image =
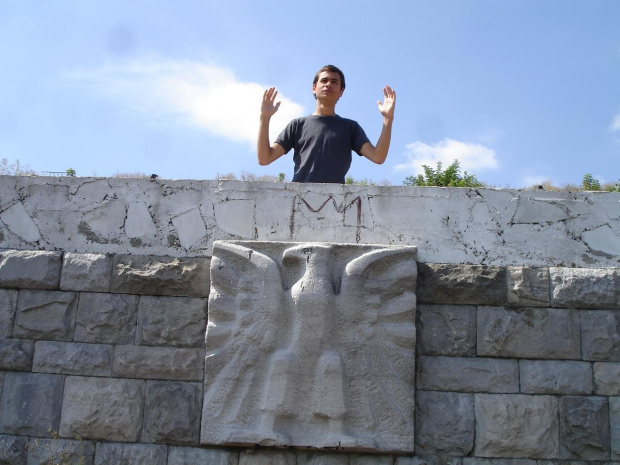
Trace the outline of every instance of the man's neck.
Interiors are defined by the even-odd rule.
[[[315,111],[314,111],[313,115],[324,116],[334,116],[336,115],[335,108],[335,104],[326,104],[322,102],[319,100],[317,100],[316,105]]]

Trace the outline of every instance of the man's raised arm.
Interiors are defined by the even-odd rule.
[[[257,142],[257,154],[259,165],[268,165],[280,157],[284,154],[284,148],[276,143],[270,146],[269,139],[269,123],[272,116],[277,112],[281,102],[274,103],[277,93],[273,86],[264,92],[261,109],[259,131]]]
[[[361,154],[375,163],[382,164],[387,157],[391,139],[392,123],[393,123],[396,94],[388,85],[383,88],[384,98],[384,102],[377,101],[378,108],[383,118],[383,123],[382,130],[375,147],[369,142],[365,143],[360,150]]]

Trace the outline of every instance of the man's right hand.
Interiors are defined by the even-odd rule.
[[[274,86],[264,91],[261,109],[261,118],[264,117],[270,118],[270,117],[277,112],[281,102],[279,101],[274,104],[277,93],[278,93]]]

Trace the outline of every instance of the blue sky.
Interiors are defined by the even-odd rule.
[[[464,169],[496,187],[524,187],[550,179],[554,184],[579,183],[587,171],[605,183],[620,179],[620,0],[468,0],[400,1],[334,0],[330,2],[170,0],[108,0],[101,2],[78,0],[0,0],[0,158],[16,159],[38,172],[75,169],[80,176],[108,176],[118,173],[155,173],[164,178],[212,179],[223,173],[285,174],[292,178],[292,152],[265,168],[257,164],[254,146],[263,89],[276,85],[283,102],[270,130],[274,137],[291,118],[312,113],[315,104],[310,88],[315,71],[325,64],[337,64],[345,73],[348,86],[336,109],[339,115],[357,120],[375,142],[382,124],[376,103],[386,83],[397,91],[396,113],[388,161],[379,166],[355,155],[350,176],[400,184],[406,176],[420,172],[422,164],[450,163],[457,157]]]

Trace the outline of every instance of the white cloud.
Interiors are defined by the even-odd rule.
[[[620,114],[618,115],[616,115],[611,125],[610,126],[610,130],[611,132],[620,131]]]
[[[108,65],[98,69],[73,71],[65,74],[67,78],[80,82],[92,90],[131,108],[153,122],[195,126],[231,140],[255,144],[258,130],[259,114],[262,96],[266,86],[257,83],[240,81],[231,70],[217,66],[189,61],[177,61],[158,58],[151,58],[113,65]],[[302,115],[304,111],[302,106],[278,94],[278,100],[282,102],[270,125],[270,135],[272,142],[280,130],[292,119]]]
[[[434,145],[427,144],[419,141],[407,145],[409,162],[397,165],[395,170],[413,172],[413,174],[419,174],[423,173],[422,165],[428,165],[434,168],[438,162],[442,162],[444,168],[450,165],[455,159],[458,160],[462,171],[466,171],[477,174],[477,172],[481,171],[497,169],[498,167],[495,151],[481,144],[462,142],[449,139],[446,139]]]

